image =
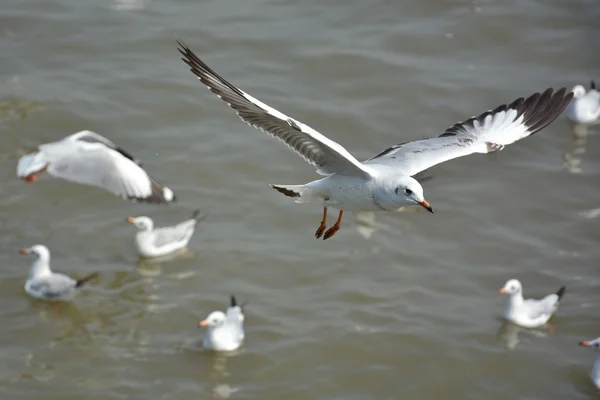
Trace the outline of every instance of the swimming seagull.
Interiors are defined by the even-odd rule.
[[[504,317],[508,320],[518,325],[528,328],[533,328],[542,326],[546,324],[558,307],[559,303],[563,296],[566,288],[563,286],[554,293],[547,296],[539,300],[529,299],[523,299],[522,286],[520,282],[516,279],[512,279],[507,281],[503,288],[498,291],[502,294],[508,294],[509,296],[505,306]]]
[[[596,387],[600,389],[600,352],[596,358],[593,368],[591,372],[590,377]],[[581,341],[579,346],[590,347],[597,351],[600,351],[600,337],[592,340],[586,341]]]
[[[135,226],[138,230],[135,237],[135,241],[138,252],[142,257],[159,257],[182,249],[186,247],[200,222],[205,218],[197,209],[191,218],[176,225],[167,227],[154,228],[154,224],[151,218],[145,216],[133,217],[128,217],[127,221]]]
[[[72,300],[80,287],[97,276],[96,272],[80,279],[76,280],[62,274],[52,272],[50,268],[50,251],[46,246],[40,245],[35,245],[29,248],[24,248],[19,251],[24,255],[32,255],[34,258],[28,278],[25,285],[25,291],[33,297],[44,300],[64,301],[68,301]]]
[[[37,152],[32,153],[22,156],[18,162],[17,173],[18,177],[29,183],[35,183],[41,174],[46,171],[56,177],[83,184],[100,187],[109,191],[122,198],[136,201],[152,203],[169,203],[177,200],[172,190],[160,184],[148,175],[141,166],[141,162],[109,140],[98,134],[90,131],[84,130],[66,137],[58,141],[40,145]]]
[[[245,336],[243,325],[244,319],[243,308],[247,301],[238,306],[235,296],[231,295],[230,304],[225,313],[219,311],[215,311],[209,314],[207,318],[199,323],[198,326],[207,328],[203,341],[204,348],[220,351],[232,351],[238,349],[243,341]]]
[[[192,52],[182,41],[178,40],[179,48],[183,60],[204,85],[235,110],[243,121],[283,141],[306,161],[316,167],[318,173],[327,177],[302,185],[271,185],[272,188],[300,203],[317,203],[324,207],[322,220],[315,234],[316,238],[328,239],[339,230],[344,210],[357,211],[395,211],[404,206],[418,205],[433,213],[432,208],[423,195],[423,188],[412,176],[437,164],[474,153],[488,153],[495,152],[542,129],[556,119],[572,98],[572,93],[567,93],[565,87],[559,90],[547,89],[543,94],[535,93],[526,99],[520,98],[507,105],[503,105],[450,127],[438,137],[409,142],[393,146],[363,162],[359,162],[343,147],[305,124],[282,113],[256,99],[230,83],[220,76]],[[327,209],[331,206],[340,210],[337,221],[326,231]]]
[[[569,105],[567,109],[567,118],[576,123],[584,125],[590,125],[600,123],[600,93],[597,88],[595,82],[591,80],[590,89],[586,94],[586,89],[581,85],[577,85],[573,87],[572,91],[574,94],[572,102]]]

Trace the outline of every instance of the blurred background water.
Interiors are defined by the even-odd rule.
[[[335,238],[324,242],[312,237],[321,217],[319,207],[296,205],[268,187],[269,183],[304,183],[317,177],[312,167],[265,134],[249,127],[194,78],[176,52],[175,33],[225,78],[268,104],[308,124],[344,146],[359,159],[365,159],[393,144],[438,134],[456,122],[537,91],[599,80],[600,3],[596,0],[461,1],[309,1],[273,0],[153,1],[5,0],[0,15],[0,296],[3,327],[0,331],[0,397],[13,400],[241,398],[245,399],[592,399],[596,392],[588,377],[595,354],[577,346],[578,341],[600,335],[598,259],[600,200],[598,127],[578,136],[562,117],[542,132],[497,154],[459,159],[434,168],[424,190],[436,213],[408,212],[380,215],[368,225],[368,240],[349,214]],[[53,141],[84,128],[99,132],[140,158],[151,175],[175,190],[181,201],[162,207],[124,202],[103,191],[45,177],[33,186],[25,184],[14,175],[18,156],[44,142]],[[188,218],[196,207],[209,216],[192,240],[188,256],[159,264],[138,263],[133,244],[133,227],[124,222],[128,215],[149,215],[161,226]],[[71,304],[59,308],[29,299],[22,289],[30,264],[17,250],[40,242],[51,248],[53,269],[77,276],[97,270],[101,275]],[[504,299],[496,292],[509,277],[522,280],[526,296],[542,296],[565,284],[568,290],[553,324],[555,332],[523,331],[501,323]],[[246,320],[247,341],[239,352],[226,356],[203,352],[197,321],[226,306],[230,292],[249,302]]]

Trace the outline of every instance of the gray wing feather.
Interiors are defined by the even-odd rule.
[[[153,243],[156,248],[161,247],[166,245],[172,243],[180,242],[188,238],[194,232],[197,221],[196,219],[192,219],[183,222],[175,226],[169,227],[158,228],[154,230],[154,239]]]
[[[39,279],[31,282],[29,286],[31,290],[47,298],[59,298],[69,294],[76,286],[76,281],[65,275],[54,274],[49,277],[51,278],[43,279]]]
[[[221,77],[193,53],[185,44],[178,40],[179,51],[183,56],[182,60],[186,63],[203,84],[235,110],[240,118],[252,126],[259,129],[281,140],[305,160],[317,168],[317,172],[324,175],[329,175],[337,173],[355,176],[364,176],[368,174],[364,166],[349,153],[345,148],[321,134],[307,125],[287,116],[254,98],[233,85]]]
[[[555,312],[558,304],[559,298],[556,294],[551,294],[540,300],[535,300],[529,299],[525,300],[525,304],[527,304],[528,308],[528,314],[530,318],[534,319],[539,318],[545,315],[551,314]]]

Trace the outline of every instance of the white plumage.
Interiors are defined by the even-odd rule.
[[[134,217],[130,217],[126,220],[135,225],[138,230],[135,236],[135,242],[139,255],[143,257],[158,257],[169,254],[182,249],[186,247],[200,222],[205,218],[200,215],[198,209],[193,214],[192,218],[173,226],[155,228],[152,219],[146,216]]]
[[[141,163],[127,152],[99,134],[86,130],[71,135],[59,141],[40,145],[38,151],[22,156],[18,162],[17,176],[29,183],[36,182],[40,175],[46,171],[53,176],[77,183],[99,187],[109,191],[121,198],[136,201],[155,203],[167,203],[177,201],[172,189],[163,186],[148,175],[141,167]]]
[[[207,318],[199,323],[199,327],[207,328],[203,341],[203,346],[208,349],[219,351],[232,351],[238,349],[241,345],[245,337],[244,326],[244,319],[243,308],[244,304],[238,306],[235,296],[231,295],[230,304],[225,313],[219,311],[215,311],[209,314]]]
[[[395,211],[405,206],[421,206],[432,212],[432,208],[424,198],[422,187],[412,176],[439,163],[474,153],[488,153],[497,151],[546,127],[562,112],[572,98],[565,88],[555,91],[548,89],[542,94],[536,93],[525,99],[521,98],[451,127],[438,137],[414,141],[393,146],[363,162],[359,162],[343,147],[307,125],[280,112],[253,97],[230,83],[215,72],[184,44],[178,41],[183,59],[200,81],[233,109],[243,121],[279,139],[317,169],[325,178],[302,185],[270,185],[276,190],[300,203],[315,203],[325,207],[322,221],[314,236],[327,239],[338,231],[344,209],[356,212],[369,211]],[[336,223],[325,233],[327,209],[329,205],[341,210]]]
[[[83,278],[76,280],[62,274],[52,272],[50,268],[50,251],[46,246],[40,245],[36,245],[29,248],[20,249],[21,254],[34,256],[34,258],[25,287],[25,291],[33,297],[44,300],[65,301],[69,301],[73,299],[80,287],[88,281],[97,276],[96,272]]]
[[[523,292],[521,283],[515,279],[510,279],[500,290],[500,294],[506,294],[509,296],[506,303],[504,311],[504,317],[508,320],[518,325],[528,328],[540,327],[547,323],[557,309],[561,299],[565,291],[565,286],[561,287],[557,292],[538,300],[523,298]]]
[[[591,85],[590,90],[586,92],[586,89],[581,85],[577,85],[573,87],[572,91],[574,94],[573,99],[567,108],[567,118],[578,124],[589,125],[600,123],[600,93],[596,87],[595,82],[591,80]]]

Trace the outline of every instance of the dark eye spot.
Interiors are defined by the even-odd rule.
[[[406,195],[410,195],[414,192],[412,190],[407,188],[406,190],[405,188],[405,193]]]
[[[596,348],[600,347],[600,344],[599,343],[595,343],[594,345]]]

